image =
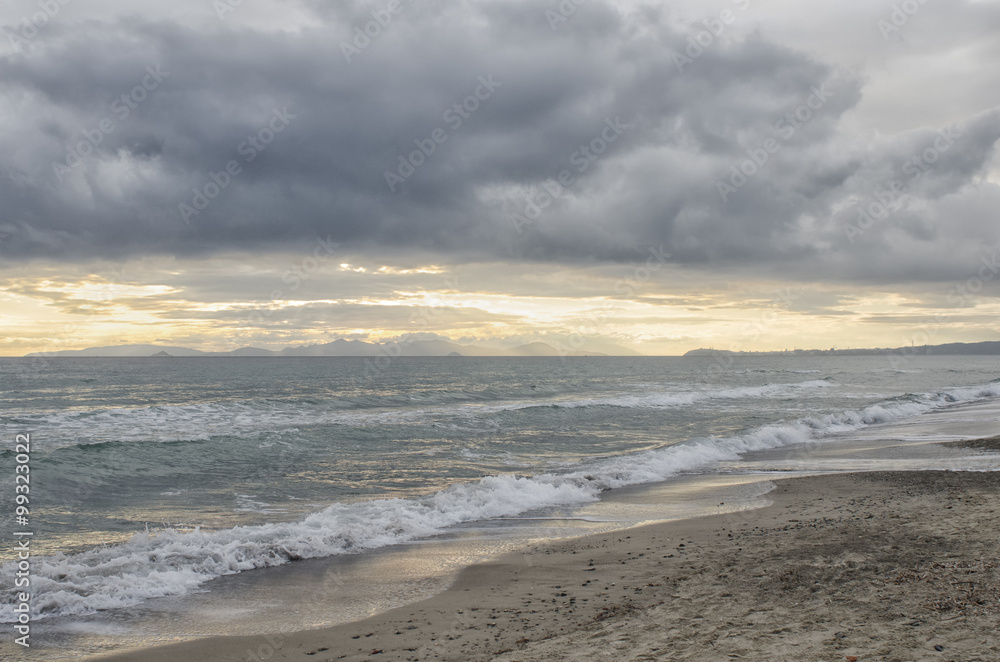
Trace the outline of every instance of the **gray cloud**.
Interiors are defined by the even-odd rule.
[[[593,0],[553,32],[540,4],[527,2],[411,3],[348,64],[340,46],[377,6],[367,3],[304,3],[317,25],[269,32],[209,16],[204,24],[120,16],[53,24],[29,51],[0,57],[3,111],[0,193],[0,252],[6,260],[124,258],[161,254],[194,257],[235,250],[266,254],[328,236],[350,251],[391,259],[419,249],[450,263],[499,260],[554,261],[580,265],[643,260],[649,248],[663,246],[678,265],[719,270],[755,268],[762,273],[800,279],[894,281],[959,279],[977,262],[982,243],[1000,240],[993,217],[998,187],[982,180],[1000,134],[1000,112],[988,106],[963,104],[952,119],[961,137],[912,183],[906,164],[933,144],[940,127],[909,127],[887,134],[849,132],[843,127],[868,94],[864,73],[780,43],[749,14],[734,9],[735,22],[679,71],[676,56],[703,27],[683,24],[666,8],[623,9]],[[858,209],[896,180],[908,183],[897,209],[854,236],[847,228],[858,223]],[[439,128],[448,138],[393,192],[384,177]],[[574,182],[519,233],[512,219],[567,169]],[[780,148],[725,200],[717,188],[770,140]],[[580,148],[592,143],[615,117],[631,126],[581,173]],[[467,98],[490,76],[500,84],[457,128],[444,113]],[[971,27],[997,21],[996,7],[968,4],[970,32],[981,49],[996,49],[990,32]],[[52,163],[67,163],[67,149],[96,136],[103,119],[114,123],[78,165],[56,175]],[[232,180],[187,224],[178,208],[214,182]],[[916,22],[905,33],[945,57],[949,46]],[[120,100],[148,80],[148,67],[163,74],[124,117]],[[252,136],[268,137],[277,112],[285,125],[262,150],[252,146]],[[239,175],[221,176],[230,160],[238,163]],[[852,29],[842,16],[836,29]]]

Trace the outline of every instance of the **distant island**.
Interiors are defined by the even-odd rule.
[[[603,352],[573,349],[536,342],[508,348],[495,348],[461,344],[443,340],[402,340],[386,343],[373,343],[355,340],[339,339],[330,343],[295,346],[276,351],[252,347],[247,347],[225,352],[207,352],[190,348],[144,344],[128,344],[90,348],[25,354],[25,358],[42,357],[242,357],[375,357],[387,356],[430,357],[488,357],[605,356],[613,355],[639,356],[638,352],[614,345],[602,346]]]
[[[912,355],[1000,355],[1000,340],[972,343],[954,343],[891,348],[825,349],[798,349],[778,351],[737,351],[701,348],[689,351],[684,356],[701,357],[722,355],[743,356],[810,356],[833,355],[842,356],[881,355],[889,353],[898,353]]]

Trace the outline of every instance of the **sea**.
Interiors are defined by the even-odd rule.
[[[1000,356],[806,356],[790,354],[688,357],[386,358],[0,358],[0,657],[63,659],[212,635],[284,632],[361,619],[443,590],[462,567],[547,540],[764,505],[775,481],[786,476],[864,470],[1000,471],[1000,456],[936,443],[1000,434]],[[31,650],[13,643],[20,591],[30,590]],[[14,589],[21,545],[30,539],[30,589]],[[16,520],[17,471],[31,471],[26,515]],[[30,453],[17,452],[19,434],[30,438]]]

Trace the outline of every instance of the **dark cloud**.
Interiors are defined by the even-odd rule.
[[[747,14],[734,9],[735,22],[698,53],[688,46],[704,28],[681,21],[667,8],[618,9],[610,3],[591,0],[553,30],[542,6],[534,2],[406,3],[390,25],[346,59],[343,49],[379,7],[365,2],[305,2],[317,25],[290,30],[255,30],[232,20],[201,25],[131,17],[53,25],[29,50],[0,58],[1,106],[5,112],[0,187],[0,252],[6,260],[117,258],[162,254],[193,257],[235,250],[263,254],[294,249],[318,237],[330,237],[347,251],[390,258],[418,250],[455,262],[500,260],[553,261],[583,265],[640,260],[661,245],[675,264],[722,270],[749,268],[796,279],[943,280],[959,278],[977,261],[981,243],[1000,240],[992,214],[999,192],[982,179],[1000,135],[1000,112],[971,106],[954,119],[958,136],[914,181],[907,165],[933,147],[941,127],[904,129],[885,135],[848,133],[843,123],[865,97],[864,75],[776,43]],[[856,233],[860,210],[895,181],[907,182],[897,209]],[[432,144],[435,129],[448,138],[392,192],[384,176],[421,145]],[[573,181],[533,219],[529,205],[567,170]],[[185,222],[178,205],[198,206],[193,188],[207,193],[228,182],[200,213]],[[53,163],[67,164],[68,147],[92,152],[55,173]],[[446,114],[469,97],[471,112]],[[592,146],[604,153],[591,162],[581,149]],[[230,160],[237,162],[239,174],[224,173]],[[741,184],[738,169],[757,171]],[[516,228],[515,213],[531,221]],[[744,164],[762,153],[768,162]]]

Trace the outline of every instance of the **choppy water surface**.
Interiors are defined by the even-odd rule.
[[[41,364],[22,359],[0,359],[0,374],[6,375],[0,403],[1,492],[13,504],[14,436],[30,432],[33,551],[32,586],[35,621],[73,619],[209,589],[213,578],[301,559],[363,553],[480,522],[597,502],[604,490],[680,479],[682,475],[760,471],[760,465],[743,462],[749,452],[771,451],[773,459],[806,443],[860,434],[886,423],[914,423],[963,405],[990,402],[1000,394],[1000,357],[920,357],[896,369],[883,357],[788,357],[749,357],[722,371],[711,358],[588,358],[476,359],[400,358],[373,377],[361,358],[56,359]],[[14,521],[6,515],[0,546],[5,562],[0,580],[11,585]],[[829,470],[829,457],[796,454],[794,470]],[[14,620],[12,594],[0,597],[0,622]]]

